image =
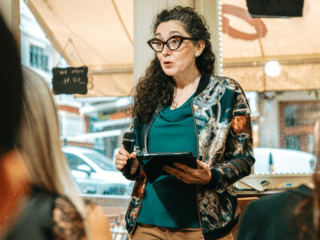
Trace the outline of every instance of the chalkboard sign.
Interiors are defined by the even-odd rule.
[[[53,85],[53,90],[55,94],[85,94],[87,93],[87,89],[88,77],[87,78],[88,68],[85,66],[76,68],[72,67],[64,68],[59,68],[57,67],[52,69],[53,75],[52,83]]]

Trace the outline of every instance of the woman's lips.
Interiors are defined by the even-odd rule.
[[[167,67],[171,66],[173,63],[174,62],[166,61],[162,63],[165,65],[163,66]]]

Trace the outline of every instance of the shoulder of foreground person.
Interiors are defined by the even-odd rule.
[[[297,188],[291,189],[268,197],[264,197],[258,200],[251,202],[246,209],[242,217],[238,233],[237,240],[251,240],[258,239],[262,240],[277,239],[297,239],[297,237],[301,232],[300,228],[297,226],[294,211],[297,205],[302,201],[310,197],[312,193],[312,190],[303,185],[302,185]],[[307,235],[307,239],[309,239]]]
[[[75,207],[70,201],[67,197],[63,196],[56,197],[52,211],[53,231],[55,239],[81,239],[85,238],[85,233],[83,220],[80,214]]]
[[[100,206],[89,201],[86,201],[86,205],[88,212],[88,216],[91,229],[92,237],[92,239],[97,240],[103,239],[108,240],[112,240],[112,236],[110,230],[110,226],[105,214],[103,210]]]
[[[53,210],[53,218],[54,225],[53,229],[55,236],[59,239],[86,239],[83,220],[81,216],[77,210],[67,197],[60,196],[56,198],[55,203]],[[88,219],[91,231],[92,239],[97,240],[107,240],[112,239],[110,231],[109,224],[105,215],[101,207],[89,201],[86,201],[86,208],[88,215]]]

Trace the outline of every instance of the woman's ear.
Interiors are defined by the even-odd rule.
[[[205,42],[202,40],[200,40],[196,45],[197,51],[196,49],[195,57],[197,57],[201,55],[205,47]]]

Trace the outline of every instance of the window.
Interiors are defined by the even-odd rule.
[[[286,126],[313,126],[318,118],[318,114],[320,111],[320,105],[316,102],[296,102],[294,103],[292,102],[284,105],[284,110],[285,120]]]
[[[44,54],[44,49],[36,46],[31,45],[30,48],[30,66],[35,67],[41,69],[45,71],[48,71],[48,56]]]
[[[286,102],[280,102],[280,147],[290,149],[298,150],[312,153],[313,149],[313,143],[314,125],[319,116],[320,109],[320,105],[318,101],[288,101]]]

